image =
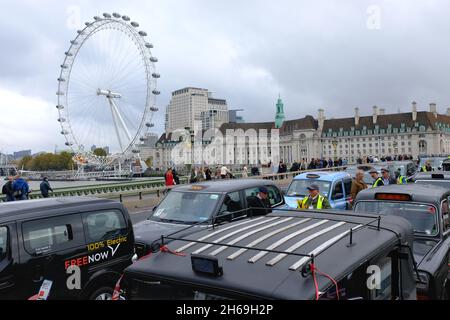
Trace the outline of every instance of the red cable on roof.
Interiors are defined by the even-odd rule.
[[[334,278],[327,274],[321,271],[312,263],[310,263],[310,266],[314,283],[315,287],[315,292],[316,300],[319,300],[319,296],[320,294],[317,281],[316,272],[321,275],[325,276],[327,278],[331,281],[332,281],[335,286],[336,290],[336,296],[338,301],[340,298],[339,293],[339,289],[337,281]]]
[[[163,252],[170,253],[177,256],[185,256],[187,255],[181,252],[177,252],[170,249],[165,245],[161,245],[160,248],[160,252]]]

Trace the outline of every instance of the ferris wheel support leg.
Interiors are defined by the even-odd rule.
[[[132,137],[121,115],[117,106],[111,98],[110,99],[109,98],[110,102],[111,103],[114,110],[118,119],[119,119],[121,125],[126,134],[129,141],[132,141]]]
[[[116,116],[114,105],[112,100],[110,99],[108,99],[110,105],[113,121],[116,133],[119,143],[121,149],[123,152],[123,146],[122,141],[120,137],[118,125],[117,121]]]

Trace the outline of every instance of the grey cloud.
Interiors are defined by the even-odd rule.
[[[319,107],[325,107],[327,117],[351,116],[354,106],[360,107],[362,113],[369,113],[373,104],[392,110],[409,110],[410,101],[417,100],[423,110],[429,102],[436,102],[441,113],[450,104],[447,86],[450,76],[449,44],[447,38],[450,22],[444,13],[449,11],[450,3],[444,0],[414,1],[363,0],[359,1],[281,1],[251,0],[205,1],[199,0],[117,1],[44,1],[16,1],[2,4],[2,12],[8,12],[0,21],[0,43],[4,44],[0,50],[0,86],[55,103],[56,80],[64,52],[76,32],[67,28],[67,8],[74,4],[80,7],[82,21],[92,20],[93,16],[108,12],[118,11],[137,20],[148,33],[155,46],[153,53],[160,59],[157,68],[162,77],[158,84],[162,94],[158,100],[161,111],[156,115],[157,129],[163,130],[164,108],[170,100],[170,92],[184,86],[208,87],[216,96],[227,98],[231,107],[246,108],[244,115],[248,121],[262,121],[273,119],[278,92],[283,96],[287,118],[293,118],[316,113]],[[378,5],[381,10],[381,30],[369,30],[366,25],[368,5]],[[56,113],[49,116],[48,121],[55,121]],[[49,132],[49,142],[55,133]]]

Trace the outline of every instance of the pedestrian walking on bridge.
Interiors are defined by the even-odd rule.
[[[44,198],[48,198],[49,196],[49,191],[53,192],[53,189],[51,187],[47,177],[44,177],[42,183],[41,181],[40,188],[41,194]]]
[[[364,176],[364,171],[360,170],[358,170],[355,176],[355,179],[353,179],[350,193],[352,201],[354,201],[355,200],[358,193],[363,190],[367,189],[367,185],[366,184],[363,180]]]
[[[13,201],[15,200],[14,195],[13,185],[14,179],[12,176],[8,177],[8,182],[5,183],[2,188],[2,194],[5,194],[7,203],[8,202]]]

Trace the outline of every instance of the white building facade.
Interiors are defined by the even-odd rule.
[[[279,130],[279,142],[276,146],[279,150],[279,158],[287,163],[299,162],[303,159],[308,162],[312,159],[334,159],[338,158],[347,159],[349,163],[356,163],[357,159],[372,156],[380,158],[384,156],[409,155],[416,158],[420,155],[450,155],[450,107],[445,114],[438,114],[436,104],[431,103],[426,111],[418,111],[417,103],[412,103],[411,112],[388,114],[384,110],[374,106],[371,115],[361,116],[359,108],[355,108],[354,116],[346,118],[326,119],[325,110],[319,109],[317,118],[308,115],[300,119],[284,121],[282,126]],[[171,166],[171,150],[179,142],[170,140],[170,135],[164,134],[157,144],[157,151],[160,161],[157,163],[163,167]],[[263,123],[224,123],[219,129],[224,135],[228,129],[235,130],[242,129],[243,131],[264,129],[269,133],[268,138],[270,142],[270,132],[276,127],[274,122]],[[261,165],[265,162],[251,160],[256,158],[251,155],[258,148],[247,139],[245,147],[236,145],[234,149],[235,160],[227,159],[226,164],[237,163],[238,159],[242,159],[242,153],[246,154],[245,164],[252,165]],[[272,145],[268,143],[267,155],[273,154]]]

